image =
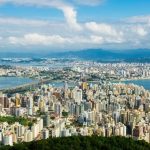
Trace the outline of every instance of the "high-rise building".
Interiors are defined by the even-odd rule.
[[[46,127],[48,127],[50,124],[50,115],[48,114],[46,114],[43,119],[44,125]]]
[[[73,99],[74,99],[76,103],[80,104],[82,100],[82,90],[77,87],[76,86],[73,90]]]
[[[3,94],[1,94],[0,97],[0,103],[3,109],[4,108],[9,108],[9,100],[7,96]]]
[[[3,145],[8,145],[12,146],[13,144],[13,139],[12,134],[4,134],[3,137]]]
[[[81,84],[83,90],[87,90],[88,88],[88,83],[86,82],[82,82],[82,86]]]
[[[54,111],[56,115],[61,116],[62,114],[62,108],[60,107],[62,107],[60,103],[61,102],[58,102],[54,104]]]
[[[39,132],[39,128],[38,124],[33,124],[32,129],[31,128],[33,135],[33,139],[37,137]]]
[[[49,130],[48,129],[44,129],[42,132],[42,138],[45,139],[49,138]]]
[[[69,134],[69,129],[63,129],[61,132],[61,136],[64,137],[71,136],[70,132]]]
[[[69,114],[72,116],[76,115],[75,114],[75,104],[74,103],[70,103],[69,110]]]
[[[33,98],[31,96],[28,100],[28,115],[33,115]]]
[[[17,93],[15,97],[15,105],[16,107],[20,107],[21,103],[20,101],[22,101],[20,99],[20,95]]]
[[[24,140],[25,142],[29,142],[33,140],[33,134],[31,130],[26,130],[25,134],[24,135]]]

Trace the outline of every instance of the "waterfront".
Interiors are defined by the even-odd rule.
[[[16,77],[0,77],[0,89],[12,88],[18,86],[25,84],[35,82],[33,81],[37,81],[35,80],[30,78]]]
[[[146,79],[144,80],[141,79],[137,80],[133,80],[119,81],[122,83],[128,84],[132,84],[132,83],[139,86],[143,86],[146,90],[150,90],[150,79]],[[58,82],[50,82],[50,84],[56,87],[63,87],[64,86],[64,82],[60,81]],[[77,82],[76,84],[72,82],[69,82],[68,85],[70,87],[77,85]]]
[[[150,90],[150,79],[143,79],[145,80],[140,79],[138,80],[133,80],[121,81],[122,83],[131,84],[131,83],[135,84],[139,86],[143,86],[146,90]]]
[[[0,77],[0,89],[12,88],[18,86],[34,82],[38,81],[37,80],[29,78],[17,77]],[[131,84],[131,83],[141,86],[143,86],[145,89],[150,90],[150,80],[148,79],[144,80],[133,80],[121,81],[121,83]],[[51,85],[57,87],[62,87],[64,86],[64,82],[62,81],[57,81],[59,82],[53,81],[49,83]],[[68,85],[68,87],[71,87],[76,85],[77,84],[73,82],[69,82]]]
[[[60,88],[64,87],[65,83],[66,82],[60,81],[53,81],[49,83],[51,85],[55,87]],[[72,82],[67,82],[67,86],[70,87],[72,87],[78,85],[78,83]]]

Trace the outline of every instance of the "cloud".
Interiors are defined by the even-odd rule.
[[[67,37],[63,37],[59,35],[50,35],[52,36],[43,35],[36,33],[28,33],[30,34],[25,34],[25,35],[21,37],[22,36],[14,37],[16,36],[11,36],[7,38],[9,44],[16,45],[21,45],[25,46],[32,45],[38,45],[53,46],[57,44],[59,44],[59,46],[64,45],[64,44],[67,45],[85,44],[89,44],[87,43],[94,44],[98,44],[98,45],[103,43],[104,41],[103,37],[95,35],[85,36],[81,36]]]
[[[5,17],[4,19],[4,17],[0,17],[0,25],[8,25],[6,24],[10,25],[8,24],[15,25],[21,25],[22,27],[22,25],[37,26],[45,26],[49,24],[49,22],[48,21],[36,20],[26,19],[16,18],[12,18],[8,17],[10,18]]]
[[[89,30],[96,33],[106,35],[110,35],[114,36],[118,35],[117,31],[110,25],[103,23],[99,23],[99,24],[95,22],[89,22],[85,24],[85,27]]]
[[[61,0],[44,0],[40,1],[36,0],[0,0],[0,3],[10,3],[19,5],[23,5],[41,7],[47,7],[49,8],[54,7],[63,12],[66,19],[67,25],[63,22],[43,20],[30,19],[20,18],[14,18],[0,17],[0,47],[10,47],[8,48],[15,47],[23,48],[30,47],[31,49],[34,47],[38,48],[41,47],[43,48],[47,47],[51,50],[53,47],[61,49],[66,49],[71,50],[75,49],[98,48],[116,48],[114,49],[120,48],[120,49],[138,47],[150,48],[150,44],[147,44],[150,37],[150,16],[136,16],[124,19],[120,21],[111,23],[109,22],[94,22],[96,21],[88,22],[83,22],[81,23],[77,21],[77,12],[73,6],[65,2]],[[95,2],[99,2],[95,0],[91,1],[86,0],[81,3]],[[73,0],[77,3],[78,0]]]
[[[8,37],[5,39],[5,43],[6,43],[13,46],[20,46],[20,47],[24,46],[24,48],[29,47],[35,46],[36,47],[40,46],[40,47],[44,46],[53,47],[70,49],[71,47],[71,50],[76,49],[78,49],[82,47],[84,48],[97,47],[101,46],[104,44],[121,43],[116,39],[115,39],[108,37],[107,38],[99,35],[95,35],[83,36],[79,35],[71,37],[66,37],[58,35],[52,35],[46,36],[48,35],[43,35],[36,33],[30,33],[22,36],[16,36],[18,37],[12,36]]]
[[[78,24],[76,16],[77,13],[73,6],[71,6],[71,5],[60,0],[44,0],[40,1],[36,0],[0,0],[0,4],[10,3],[20,5],[36,6],[45,7],[53,7],[57,9],[62,11],[63,12],[67,22],[70,27],[76,30],[82,30],[81,26]]]
[[[0,36],[0,40],[2,40],[4,38]]]
[[[27,34],[22,37],[8,37],[8,40],[10,44],[19,45],[17,44],[22,45],[46,45],[46,46],[50,45],[61,44],[66,43],[71,41],[67,38],[64,38],[59,35],[52,35],[50,36],[42,35],[35,33],[29,33],[31,34]]]
[[[118,28],[119,29],[116,29],[112,26],[114,25],[104,23],[88,22],[89,23],[85,23],[85,25],[86,29],[90,31],[99,37],[99,36],[103,37],[103,41],[106,43],[120,43],[124,41],[123,36],[124,35],[122,30]]]
[[[18,47],[22,48],[30,47],[31,50],[34,47],[38,48],[40,47],[44,49],[46,47],[50,49],[56,48],[61,50],[62,49],[74,50],[75,49],[97,48],[101,47],[102,48],[112,48],[119,49],[139,47],[145,47],[149,48],[150,46],[147,41],[150,37],[150,28],[147,23],[143,24],[128,23],[124,23],[124,21],[120,22],[113,23],[99,22],[89,22],[81,23],[82,28],[81,32],[72,31],[72,29],[67,27],[65,24],[57,22],[50,22],[46,20],[36,20],[13,18],[0,18],[0,31],[2,39],[0,41],[0,47]]]
[[[136,23],[134,24],[139,23],[145,23],[150,24],[150,16],[135,16],[127,18],[124,20],[128,23]]]
[[[69,24],[71,28],[73,27],[75,29],[80,31],[81,29],[82,31],[82,27],[77,23],[77,18],[76,20],[77,16],[76,18],[77,13],[74,9],[73,7],[65,6],[67,5],[63,5],[58,7],[60,9],[64,12],[64,15],[68,24]]]
[[[100,4],[105,1],[103,0],[72,0],[75,2],[79,4],[84,5],[95,6]]]
[[[83,30],[80,32],[72,32],[72,30],[64,25],[60,25],[59,23],[52,23],[47,21],[35,20],[30,21],[25,19],[20,19],[20,22],[23,22],[28,25],[23,25],[20,23],[18,18],[4,18],[0,20],[0,31],[2,39],[0,42],[0,47],[13,47],[28,48],[33,49],[35,46],[38,50],[39,46],[43,49],[47,47],[49,49],[64,49],[73,50],[77,49],[96,48],[112,48],[119,49],[117,48],[123,49],[126,47],[130,48],[139,46],[140,47],[146,46],[148,47],[150,46],[145,44],[150,37],[150,31],[149,27],[141,25],[131,24],[124,24],[124,22],[118,24],[118,23],[113,24],[109,23],[105,23],[87,22],[81,24]],[[35,23],[39,22],[39,26]],[[8,21],[9,25],[7,27]],[[12,24],[14,26],[12,29]]]
[[[142,27],[138,26],[136,27],[134,27],[133,30],[134,31],[140,36],[142,36],[142,37],[147,35],[149,33],[146,31],[147,30]]]
[[[94,35],[91,35],[90,37],[90,41],[93,43],[98,44],[102,44],[104,41],[103,37]]]

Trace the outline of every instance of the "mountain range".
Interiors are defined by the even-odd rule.
[[[150,49],[142,49],[126,50],[122,50],[118,51],[114,50],[94,49],[88,49],[86,50],[75,51],[57,52],[50,52],[46,51],[40,52],[42,51],[34,52],[26,52],[22,53],[16,52],[1,52],[0,55],[1,58],[7,58],[11,57],[12,58],[17,57],[17,58],[21,57],[22,58],[26,57],[31,58],[75,58],[87,60],[102,61],[143,61],[150,62]]]

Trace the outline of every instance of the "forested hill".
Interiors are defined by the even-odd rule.
[[[50,138],[46,140],[35,141],[27,143],[19,144],[14,145],[13,147],[7,146],[1,147],[0,150],[150,150],[150,144],[147,143],[143,141],[134,141],[134,140],[130,138],[118,137],[108,137],[110,138],[94,136],[90,137],[76,136],[77,137],[73,137],[55,138]]]

